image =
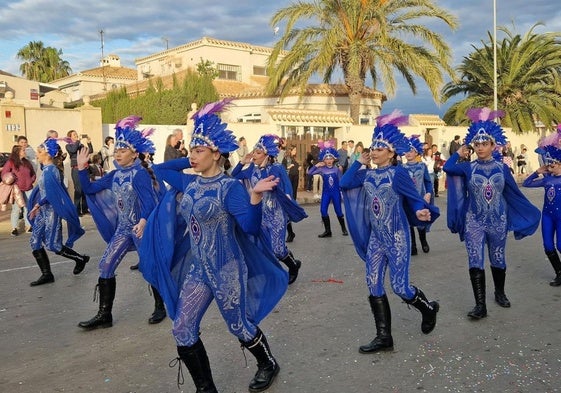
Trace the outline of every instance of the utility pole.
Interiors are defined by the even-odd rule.
[[[100,61],[102,68],[103,88],[102,86],[103,91],[107,91],[106,84],[105,70],[104,57],[104,32],[102,28],[99,32],[100,33],[101,45],[101,61]]]
[[[497,64],[497,15],[496,0],[493,0],[493,70],[494,70],[493,74],[494,80],[493,78],[494,101],[494,105],[493,109],[497,112],[498,106],[498,95],[497,91],[498,87]]]

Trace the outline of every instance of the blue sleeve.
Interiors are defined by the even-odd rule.
[[[280,179],[278,186],[282,191],[284,193],[292,197],[292,186],[290,180],[286,171],[280,164],[273,164],[269,172],[270,175],[274,175],[275,177]]]
[[[251,176],[252,171],[253,173],[253,168],[255,164],[253,162],[249,164],[249,166],[245,169],[243,169],[244,166],[240,161],[233,170],[231,176],[237,179],[249,179]]]
[[[350,189],[359,187],[363,184],[367,170],[365,169],[360,169],[362,165],[359,161],[355,161],[343,176],[342,175],[340,186],[343,189]]]
[[[181,193],[185,188],[185,183],[187,175],[182,172],[183,170],[191,167],[190,162],[188,158],[180,158],[178,159],[170,160],[160,164],[156,164],[151,167],[155,175],[158,180],[162,180],[171,185],[175,189]]]
[[[95,194],[105,189],[111,189],[113,177],[113,171],[105,175],[101,178],[93,182],[90,181],[90,180],[87,168],[79,171],[79,177],[82,188],[85,194]]]
[[[235,217],[236,221],[241,228],[243,232],[248,233],[253,235],[257,235],[261,229],[262,211],[262,203],[255,205],[251,205],[248,193],[240,182],[235,182],[231,187],[225,199],[225,204],[227,211]]]
[[[392,182],[393,187],[396,192],[404,197],[406,202],[410,207],[413,212],[420,210],[426,207],[426,203],[418,193],[414,183],[405,167],[401,166],[396,167],[395,176]]]
[[[307,173],[308,175],[312,175],[319,174],[319,168],[314,165],[310,167],[309,166]]]
[[[541,211],[530,202],[520,190],[508,166],[504,165],[503,171],[505,180],[505,186],[503,191],[503,195],[508,206],[507,215],[507,222],[508,230],[512,230],[516,241],[524,237],[532,235],[538,228],[541,216]]]
[[[139,170],[134,178],[134,187],[137,193],[138,198],[140,206],[140,218],[148,219],[149,215],[155,207],[156,203],[156,199],[151,177],[147,170]]]
[[[459,158],[459,153],[456,152],[446,161],[443,167],[444,172],[450,175],[463,176],[467,176],[467,171],[472,165],[468,162],[458,162]]]
[[[535,172],[531,174],[524,180],[523,185],[525,187],[531,188],[536,187],[543,187],[545,184],[545,177],[539,178],[539,174]]]
[[[424,175],[423,180],[425,187],[425,192],[428,193],[432,194],[434,193],[432,185],[432,180],[430,175],[428,171],[428,169],[426,165],[424,165]],[[424,195],[421,196],[424,197]]]

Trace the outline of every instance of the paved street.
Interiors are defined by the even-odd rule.
[[[548,286],[554,273],[543,252],[540,233],[519,242],[510,237],[507,247],[508,266],[506,290],[513,307],[505,310],[494,303],[491,277],[487,262],[488,317],[478,322],[469,321],[465,315],[474,305],[467,268],[465,246],[446,229],[444,196],[437,199],[442,215],[429,235],[430,253],[412,257],[411,280],[423,290],[430,299],[440,301],[437,327],[429,336],[420,332],[421,315],[389,292],[395,350],[389,354],[361,355],[357,349],[375,336],[375,324],[368,305],[363,263],[358,257],[349,237],[343,237],[331,209],[334,236],[328,240],[316,238],[323,231],[317,203],[304,205],[310,218],[293,226],[297,236],[291,247],[296,257],[303,261],[301,274],[275,310],[261,325],[281,366],[277,380],[268,393],[385,392],[555,392],[561,390],[561,289]],[[98,275],[97,264],[105,246],[88,215],[82,221],[88,233],[75,245],[76,251],[90,253],[92,260],[80,276],[72,275],[73,263],[49,252],[56,283],[32,288],[28,284],[40,275],[30,251],[27,234],[12,238],[8,215],[4,213],[0,226],[0,349],[0,384],[2,392],[115,392],[158,393],[195,392],[190,376],[183,366],[185,383],[178,391],[176,370],[167,366],[176,355],[168,318],[159,325],[148,325],[147,320],[152,311],[153,300],[140,274],[128,268],[137,261],[135,254],[128,254],[118,270],[116,299],[113,311],[113,328],[86,332],[79,329],[76,323],[93,317],[98,305],[91,300]],[[243,354],[236,338],[230,335],[213,304],[202,322],[202,337],[207,348],[217,387],[221,393],[247,392],[247,386],[255,371],[255,360],[249,353]],[[541,207],[544,190],[523,190],[537,206]]]

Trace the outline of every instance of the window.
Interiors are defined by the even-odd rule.
[[[266,67],[258,66],[253,66],[253,75],[266,76]]]
[[[233,80],[237,81],[241,81],[241,66],[222,64],[217,64],[218,76],[219,79]]]
[[[261,114],[259,113],[249,113],[238,118],[237,120],[238,122],[247,123],[261,123]]]

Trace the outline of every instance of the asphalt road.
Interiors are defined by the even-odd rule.
[[[282,368],[270,392],[524,392],[555,392],[560,390],[561,350],[561,289],[548,286],[554,274],[543,252],[540,233],[517,242],[510,236],[507,246],[507,273],[506,292],[512,303],[510,310],[501,308],[493,302],[491,276],[487,274],[488,318],[475,322],[467,319],[466,314],[474,305],[467,269],[465,246],[445,227],[445,196],[436,200],[443,213],[428,236],[431,252],[412,257],[411,281],[425,292],[429,299],[441,302],[437,326],[429,336],[420,332],[421,315],[389,292],[395,349],[392,353],[364,355],[358,353],[358,346],[370,341],[375,336],[375,324],[368,305],[363,263],[358,257],[349,237],[343,237],[331,209],[334,237],[327,239],[316,238],[323,230],[317,204],[305,205],[310,218],[293,226],[297,235],[290,248],[303,263],[300,275],[273,313],[261,325]],[[27,234],[11,237],[8,219],[5,213],[0,224],[0,349],[0,391],[5,392],[143,392],[195,392],[190,377],[184,366],[185,384],[177,388],[177,370],[167,367],[176,354],[169,319],[158,325],[148,325],[147,320],[152,311],[153,301],[140,274],[128,268],[138,260],[130,253],[118,268],[117,293],[113,311],[113,328],[85,332],[77,327],[78,322],[92,317],[97,312],[97,303],[92,302],[93,290],[98,278],[97,264],[105,246],[88,215],[82,221],[88,233],[75,245],[76,250],[91,254],[92,260],[80,276],[72,275],[73,263],[49,252],[56,283],[32,288],[28,284],[40,274],[31,254]],[[236,338],[229,334],[215,307],[211,306],[202,323],[202,336],[208,351],[216,385],[221,393],[247,392],[247,386],[255,371],[255,359],[248,353],[244,356]],[[536,205],[541,207],[543,190],[523,190]]]

